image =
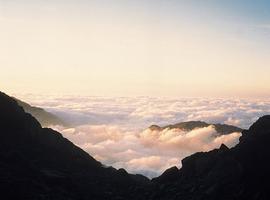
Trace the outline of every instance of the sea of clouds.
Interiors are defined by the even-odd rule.
[[[181,160],[185,157],[199,151],[208,151],[212,149],[217,148],[223,143],[230,147],[236,146],[242,133],[232,133],[228,135],[219,135],[212,126],[188,131],[176,129],[152,130],[148,128],[151,124],[156,124],[161,126],[171,124],[188,121],[200,120],[210,123],[223,123],[237,126],[241,128],[247,128],[261,116],[266,114],[270,114],[270,100],[241,99],[205,98],[167,98],[145,97],[119,97],[115,98],[109,97],[77,96],[41,96],[25,95],[20,98],[36,106],[42,107],[51,112],[59,116],[70,124],[70,127],[53,126],[53,128],[59,131],[67,138],[82,148],[95,158],[104,164],[119,168],[123,168],[132,173],[141,173],[149,177],[153,177],[159,175],[166,169],[172,166],[181,167]]]

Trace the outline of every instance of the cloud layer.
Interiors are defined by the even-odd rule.
[[[212,126],[193,130],[188,132],[180,129],[166,129],[161,131],[148,129],[141,132],[131,132],[123,130],[117,126],[95,125],[85,125],[67,129],[61,127],[52,127],[63,133],[63,135],[88,152],[98,160],[107,165],[111,165],[117,168],[124,168],[133,173],[142,173],[150,177],[158,175],[171,166],[176,166],[180,167],[180,161],[185,157],[195,152],[202,151],[208,151],[212,149],[217,148],[223,143],[230,147],[234,146],[238,141],[241,134],[239,133],[232,133],[228,135],[224,135],[220,136]]]
[[[258,117],[270,113],[270,100],[225,99],[191,98],[181,98],[177,99],[169,98],[161,98],[139,97],[135,98],[125,97],[118,98],[98,97],[51,96],[47,97],[41,96],[25,96],[21,99],[28,101],[34,105],[42,107],[64,118],[72,124],[72,128],[66,128],[58,126],[52,127],[59,131],[66,137],[89,153],[98,160],[107,165],[111,165],[117,168],[124,168],[133,173],[142,173],[150,177],[153,177],[158,175],[168,168],[175,165],[179,167],[183,158],[193,153],[200,151],[207,151],[218,147],[223,143],[231,147],[237,143],[241,133],[232,133],[228,135],[219,135],[213,127],[211,126],[190,131],[186,131],[178,129],[166,129],[161,131],[148,129],[151,124],[166,125],[185,121],[198,120],[205,121],[209,123],[224,123],[238,126],[242,128],[246,128],[252,124]]]
[[[96,125],[119,125],[126,128],[143,129],[148,127],[152,124],[164,125],[193,120],[198,120],[205,121],[209,123],[224,123],[238,126],[242,128],[247,128],[260,116],[270,113],[270,99],[250,99],[198,98],[165,98],[143,97],[119,97],[115,98],[111,97],[79,96],[68,96],[18,95],[17,97],[34,105],[42,107],[52,112],[61,116],[75,125],[83,125],[87,124]]]

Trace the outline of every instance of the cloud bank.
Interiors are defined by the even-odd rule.
[[[224,123],[241,127],[242,128],[247,128],[260,116],[270,113],[270,99],[252,99],[200,98],[166,98],[144,97],[119,97],[115,98],[109,97],[81,96],[69,96],[17,95],[17,97],[30,103],[33,105],[42,107],[62,117],[71,122],[74,126],[87,124],[96,125],[119,125],[126,128],[143,129],[147,128],[150,124],[166,125],[185,121],[198,120],[204,121],[210,123]]]
[[[103,97],[46,96],[34,96],[30,96],[21,97],[33,105],[42,107],[62,117],[71,123],[73,127],[67,128],[57,126],[52,128],[59,130],[66,137],[89,153],[91,155],[106,165],[111,165],[117,168],[124,168],[133,173],[142,173],[150,178],[159,175],[166,169],[172,166],[176,166],[181,167],[181,159],[198,151],[208,151],[212,149],[217,148],[223,143],[230,147],[236,145],[241,134],[239,133],[232,133],[228,135],[221,135],[211,126],[190,131],[186,131],[178,129],[166,129],[161,131],[148,129],[149,125],[156,124],[161,126],[180,122],[198,120],[204,121],[210,123],[224,123],[241,127],[242,128],[248,128],[258,117],[266,114],[270,114],[270,100],[225,99],[195,98],[178,98],[124,97],[113,98]]]
[[[208,151],[212,149],[217,148],[223,143],[230,147],[234,146],[237,143],[241,133],[232,133],[228,135],[224,135],[220,136],[212,126],[193,130],[188,132],[180,129],[167,129],[160,131],[148,129],[141,132],[135,132],[123,130],[119,127],[106,125],[85,125],[67,129],[61,127],[52,127],[62,133],[67,138],[82,148],[95,158],[103,163],[107,165],[111,165],[117,168],[124,168],[133,173],[142,173],[150,177],[156,176],[162,173],[166,169],[172,166],[176,166],[180,167],[180,160],[193,153],[200,151]]]

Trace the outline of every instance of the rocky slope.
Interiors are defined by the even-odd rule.
[[[0,189],[1,195],[5,199],[102,199],[143,199],[145,189],[150,180],[140,175],[130,175],[124,169],[118,170],[111,167],[106,167],[66,139],[59,133],[51,129],[46,128],[42,128],[38,121],[29,114],[24,112],[23,108],[19,106],[15,100],[0,92]],[[134,198],[130,196],[131,192],[138,194]]]
[[[156,186],[154,199],[205,199],[209,200],[242,199],[247,199],[251,200],[260,199],[269,199],[270,195],[269,189],[270,171],[270,163],[268,158],[270,157],[270,116],[264,116],[251,126],[249,130],[243,131],[243,135],[240,139],[240,143],[235,147],[230,149],[223,145],[218,149],[205,153],[198,153],[186,158],[182,162],[182,167],[179,171],[177,168],[172,168],[168,170],[161,176],[153,180]]]

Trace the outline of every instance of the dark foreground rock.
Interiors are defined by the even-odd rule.
[[[111,167],[106,167],[66,139],[59,133],[51,129],[46,128],[42,128],[38,121],[29,114],[24,112],[23,108],[19,106],[15,100],[0,92],[0,191],[1,199],[66,199],[144,199],[149,182],[149,180],[141,175],[131,175],[123,170],[117,170]],[[136,196],[130,194],[132,193],[136,194]]]
[[[229,150],[224,144],[218,149],[205,153],[197,153],[182,160],[182,168],[177,171],[172,169],[171,174],[165,174],[153,180],[156,186],[154,199],[179,199],[218,200],[245,199],[254,200],[261,199],[263,200],[270,199],[270,186],[269,182],[270,178],[270,120],[270,116],[264,116],[251,126],[249,130],[243,131],[243,135],[240,139],[240,143],[235,147]]]

